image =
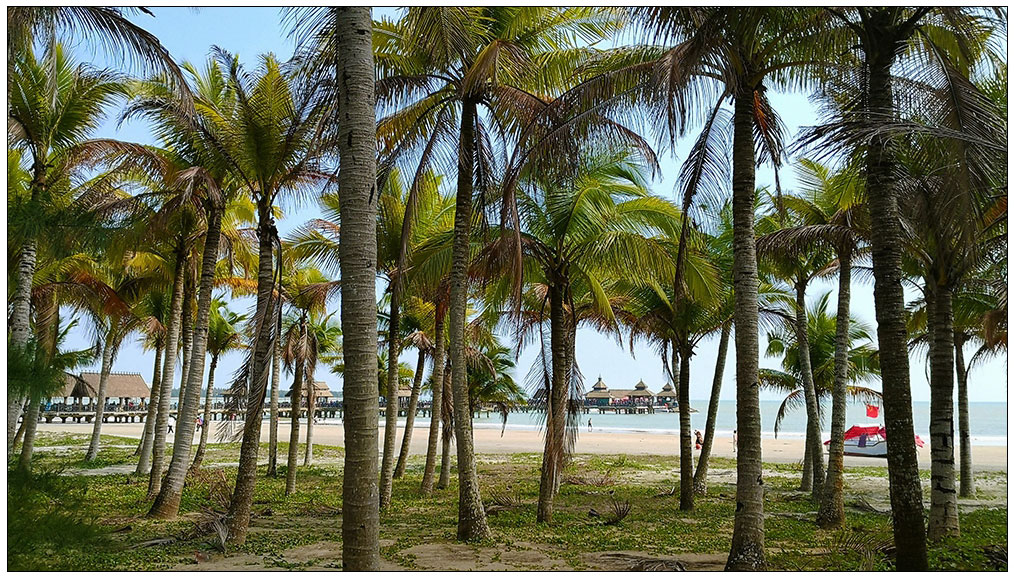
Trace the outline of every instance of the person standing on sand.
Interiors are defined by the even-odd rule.
[[[588,432],[591,432],[593,427],[592,426],[592,421],[593,420],[589,419],[588,424]]]
[[[733,433],[732,439],[732,443],[734,451],[738,451],[738,435],[736,430],[734,430]]]
[[[703,436],[700,430],[695,430],[695,446],[697,450],[701,449],[704,442]]]

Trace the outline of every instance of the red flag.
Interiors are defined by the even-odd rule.
[[[879,415],[879,407],[874,405],[866,404],[866,413],[867,417],[872,418],[877,418]]]

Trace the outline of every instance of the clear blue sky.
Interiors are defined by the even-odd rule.
[[[293,44],[281,22],[280,10],[276,8],[227,7],[195,9],[170,7],[153,9],[155,17],[138,16],[134,20],[156,35],[178,60],[204,62],[213,44],[238,55],[246,65],[255,66],[259,54],[271,52],[283,60],[292,54]],[[640,379],[656,392],[665,382],[662,365],[656,354],[646,346],[636,346],[632,357],[626,346],[590,330],[579,330],[577,341],[577,359],[588,387],[600,376],[613,388],[630,388]],[[970,378],[970,399],[978,401],[1006,401],[1006,359],[990,362],[974,370]],[[691,376],[691,399],[706,399],[710,392],[717,348],[717,338],[702,343],[694,359]],[[799,127],[815,123],[815,113],[804,94],[777,94],[771,99],[793,135]],[[115,365],[115,371],[139,372],[150,382],[154,353],[143,351],[135,338],[123,347]],[[688,146],[683,145],[673,155],[662,157],[663,174],[654,187],[657,194],[673,199],[674,177]],[[871,324],[875,323],[871,285],[854,282],[852,290],[852,315]],[[140,142],[151,142],[151,137],[144,123],[134,123],[118,128],[110,119],[96,135]],[[917,357],[912,363],[912,386],[914,400],[929,400],[925,358]],[[316,215],[316,206],[286,207],[287,214],[280,227],[283,234]],[[100,66],[121,67],[120,59],[111,59],[78,41],[73,47],[77,59],[93,62]],[[241,361],[241,354],[228,354],[220,360],[216,383],[224,386]],[[731,347],[723,386],[722,399],[734,399],[734,353]],[[535,348],[529,348],[521,353],[515,379],[522,382],[535,357]],[[836,280],[815,283],[809,295],[813,299],[830,290],[835,304]],[[89,342],[86,329],[78,328],[67,346],[78,347]],[[320,368],[317,379],[326,380],[333,389],[340,389],[341,379]],[[773,183],[771,170],[758,171],[758,186]],[[782,173],[783,188],[792,189],[793,181],[791,168]],[[762,357],[760,366],[777,368],[780,360]],[[397,14],[393,9],[376,9],[373,16]],[[407,352],[402,361],[414,364],[415,356]],[[292,377],[285,377],[282,389],[287,389]],[[776,395],[761,392],[764,399],[776,399]],[[237,303],[234,309],[241,310],[248,306]]]

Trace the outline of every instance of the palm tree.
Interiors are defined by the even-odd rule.
[[[394,477],[399,478],[404,475],[414,427],[414,421],[417,410],[418,399],[421,392],[425,376],[426,360],[434,355],[433,329],[430,321],[433,316],[435,308],[433,304],[415,296],[410,296],[406,304],[404,320],[406,327],[415,329],[406,336],[405,347],[414,347],[417,352],[417,358],[409,404],[406,414],[406,422],[396,466],[394,472]]]
[[[838,271],[836,364],[834,389],[832,390],[831,443],[828,449],[827,477],[824,482],[817,523],[824,528],[840,527],[844,524],[843,461],[847,385],[852,261],[858,254],[868,236],[868,227],[862,205],[863,189],[855,163],[834,172],[814,160],[801,158],[797,166],[801,195],[782,195],[778,203],[796,216],[800,223],[766,234],[763,243],[774,251],[781,250],[796,252],[810,251],[814,246],[833,249],[837,263],[828,264]]]
[[[10,348],[7,373],[10,391],[20,394],[23,399],[42,400],[58,392],[65,386],[67,373],[77,367],[91,363],[95,357],[95,348],[78,351],[70,351],[59,349],[68,333],[76,324],[76,320],[66,325],[51,338],[30,341],[29,357],[24,355],[25,350]],[[18,469],[26,472],[30,470],[33,451],[34,434],[27,425],[23,445],[18,461]],[[32,414],[39,415],[39,405],[29,405],[24,421],[28,423]],[[53,343],[44,345],[47,340]]]
[[[560,181],[554,174],[531,179],[517,199],[522,221],[521,248],[524,259],[530,262],[539,277],[528,281],[543,289],[541,303],[533,309],[549,312],[540,319],[549,323],[549,366],[547,370],[546,440],[540,484],[539,522],[552,522],[553,499],[564,462],[568,407],[576,379],[574,344],[578,321],[576,303],[585,300],[602,319],[615,324],[614,313],[604,290],[607,276],[637,276],[639,272],[664,270],[668,260],[664,245],[650,237],[653,233],[671,231],[677,221],[676,207],[648,193],[644,168],[631,152],[623,151],[575,161],[572,175]],[[503,261],[503,254],[511,251],[508,234],[502,236],[476,259],[491,278]]]
[[[22,348],[28,343],[30,334],[31,290],[37,260],[40,226],[52,221],[47,208],[63,206],[56,198],[68,190],[57,185],[69,177],[69,172],[74,169],[73,147],[85,139],[101,122],[105,111],[123,92],[123,85],[119,78],[108,70],[98,70],[74,63],[61,45],[54,42],[39,59],[28,45],[13,54],[9,52],[8,87],[9,146],[24,152],[24,164],[30,163],[28,193],[9,221],[12,228],[17,231],[18,255],[16,284],[11,303],[10,331],[13,347]],[[8,396],[8,456],[10,456],[23,401]]]
[[[339,174],[342,243],[340,249],[341,276],[343,287],[341,298],[341,325],[344,335],[344,422],[346,450],[342,491],[343,500],[342,543],[343,569],[353,571],[377,570],[379,563],[379,505],[377,461],[378,399],[376,395],[377,322],[375,297],[376,229],[375,103],[371,13],[369,8],[341,7],[329,10],[334,18],[335,68],[341,115],[338,140],[341,163]]]
[[[803,364],[801,358],[804,350],[800,347],[794,321],[789,322],[794,316],[787,315],[782,327],[768,333],[768,347],[764,355],[771,357],[782,356],[782,370],[762,369],[760,374],[762,387],[783,392],[786,396],[778,410],[774,425],[775,437],[780,432],[781,424],[788,412],[805,405],[805,395],[802,383]],[[809,341],[808,351],[818,401],[822,406],[833,394],[837,378],[836,354],[837,350],[837,317],[829,314],[828,309],[830,293],[825,293],[807,310],[807,321]],[[856,384],[876,379],[880,371],[878,353],[872,344],[871,327],[852,318],[849,323],[847,380],[846,395],[856,401],[866,403],[882,403],[882,397],[879,392]]]
[[[683,253],[686,260],[683,266],[693,265],[684,277],[690,287],[678,297],[668,283],[662,285],[654,280],[634,285],[629,291],[630,299],[625,316],[631,329],[631,347],[636,339],[644,339],[656,347],[670,381],[677,384],[680,432],[680,510],[692,510],[694,506],[694,475],[689,393],[691,362],[698,344],[728,323],[729,315],[727,300],[723,300],[726,289],[720,286],[706,261],[708,256],[707,241],[698,232],[682,237],[690,250]],[[677,260],[673,251],[673,264]]]
[[[226,84],[220,67],[210,62],[203,73],[188,63],[184,65],[193,86],[198,114],[189,114],[189,97],[185,104],[163,78],[140,83],[125,117],[144,117],[154,122],[157,133],[165,143],[167,151],[119,144],[125,158],[138,160],[157,169],[160,176],[175,169],[173,185],[180,190],[180,197],[198,207],[204,220],[204,240],[197,286],[196,315],[192,319],[190,299],[184,302],[182,326],[184,350],[178,427],[169,469],[149,512],[151,516],[172,517],[178,513],[184,479],[190,462],[190,453],[203,381],[212,295],[222,237],[222,224],[229,196],[236,192],[238,182],[229,172],[228,162],[222,155],[218,136],[214,131],[217,121],[216,112],[231,106],[234,96]]]
[[[768,84],[804,86],[811,80],[810,69],[825,61],[822,50],[834,55],[836,47],[816,43],[824,17],[813,9],[652,7],[633,9],[634,16],[644,27],[646,37],[672,45],[621,49],[602,58],[603,73],[588,82],[585,93],[593,98],[614,97],[621,103],[647,106],[658,120],[656,125],[671,142],[686,129],[699,104],[704,103],[704,132],[697,143],[709,143],[711,131],[730,133],[722,104],[732,99],[731,140],[734,241],[733,249],[737,374],[737,426],[739,441],[737,456],[737,514],[727,569],[763,569],[763,498],[759,404],[757,397],[758,308],[757,299],[758,277],[754,241],[755,168],[758,160],[780,165],[782,154],[782,128],[765,94]],[[704,184],[717,180],[711,164],[704,163],[702,172]],[[694,197],[684,193],[683,208],[689,210]],[[700,188],[695,186],[687,190],[694,193]]]
[[[964,163],[970,151],[943,139],[911,138],[898,144],[896,157],[907,178],[899,186],[904,206],[901,212],[913,234],[909,240],[907,265],[922,279],[926,310],[925,320],[929,344],[931,399],[930,429],[933,479],[928,538],[934,541],[947,536],[958,536],[959,530],[954,453],[953,400],[955,355],[954,298],[964,281],[1000,250],[1006,250],[1006,227],[988,221],[989,210],[998,203],[994,199],[1006,191],[1006,173],[992,175],[977,173],[975,163]],[[951,172],[949,168],[964,165],[965,171]],[[964,123],[965,131],[974,131],[973,123]],[[1002,122],[997,115],[993,121],[1002,127]]]
[[[290,273],[283,280],[283,290],[295,315],[285,324],[288,329],[284,332],[282,358],[286,368],[294,373],[294,382],[289,394],[291,402],[291,423],[286,476],[286,496],[294,491],[298,459],[300,407],[304,392],[308,402],[307,415],[307,446],[304,464],[308,464],[312,458],[312,427],[315,410],[314,405],[316,399],[314,377],[318,359],[338,350],[337,341],[341,330],[329,324],[330,316],[323,316],[328,298],[338,288],[338,282],[330,281],[317,269],[300,262],[295,262]]]
[[[724,320],[720,329],[719,341],[707,414],[704,438],[693,479],[694,494],[702,496],[707,494],[707,478],[711,451],[713,447],[721,391],[732,328],[734,297],[732,292],[733,280],[731,276],[732,266],[732,223],[731,204],[723,203],[716,213],[712,235],[708,238],[707,251],[709,259],[719,274],[720,288],[715,297],[715,303],[711,306],[718,312],[722,312],[716,316]],[[689,424],[687,430],[689,435]]]
[[[477,351],[478,356],[473,356],[469,368],[469,409],[473,414],[483,407],[492,407],[501,415],[505,427],[507,418],[510,412],[527,403],[527,397],[523,389],[517,384],[512,375],[516,364],[511,354],[511,349],[504,346],[494,339],[492,343],[485,345]]]
[[[958,58],[967,60],[984,45],[978,31],[991,28],[987,11],[965,8],[864,8],[860,8],[827,10],[841,25],[844,40],[859,47],[858,75],[837,75],[855,80],[854,84],[828,82],[824,89],[837,95],[839,103],[846,103],[833,112],[833,121],[813,136],[832,149],[849,151],[861,149],[865,172],[865,190],[878,193],[867,198],[872,230],[878,233],[871,240],[875,284],[874,292],[883,375],[885,427],[889,438],[898,442],[889,449],[888,460],[895,544],[899,551],[898,570],[925,570],[927,566],[925,529],[912,415],[904,294],[901,282],[903,236],[894,150],[895,135],[912,132],[912,125],[898,124],[901,118],[893,69],[898,61],[913,59],[931,66],[916,68],[926,72],[943,56],[940,45],[959,47]],[[919,90],[915,82],[902,90]],[[948,97],[957,93],[947,91]]]
[[[813,499],[819,503],[825,478],[821,437],[819,404],[814,383],[813,371],[810,367],[809,340],[807,333],[806,290],[813,280],[830,274],[834,267],[832,251],[827,247],[819,245],[803,248],[786,246],[777,242],[781,237],[772,242],[770,236],[781,230],[798,227],[805,224],[808,211],[795,212],[794,205],[785,202],[785,198],[780,195],[771,200],[772,212],[758,220],[758,252],[764,260],[768,273],[780,280],[790,284],[795,293],[794,315],[797,338],[796,343],[800,351],[800,373],[806,405],[807,420],[803,477],[800,490],[812,492]]]
[[[276,323],[280,313],[275,284],[277,275],[274,254],[280,243],[274,223],[274,203],[279,195],[306,190],[325,181],[326,177],[320,166],[321,157],[330,140],[319,133],[324,104],[320,100],[321,85],[302,79],[303,69],[288,71],[272,56],[265,56],[255,73],[248,74],[233,55],[217,50],[216,58],[222,70],[222,89],[228,98],[200,107],[198,115],[191,119],[202,138],[214,144],[214,168],[221,168],[238,190],[250,196],[256,204],[258,251],[256,308],[251,323],[255,331],[247,364],[234,382],[234,388],[248,392],[239,473],[229,511],[229,541],[239,545],[245,541],[255,482],[262,412],[277,333]],[[206,246],[203,259],[201,287],[213,274],[217,252]],[[169,512],[178,507],[177,497],[186,471],[185,464],[174,479],[173,492],[163,501]],[[204,333],[210,308],[210,293],[202,293],[197,327]],[[192,412],[189,423],[182,422],[180,431],[192,430],[199,399],[186,408]],[[188,384],[200,384],[196,368],[192,366],[186,391],[192,396],[199,395]],[[202,354],[194,360],[203,364]]]
[[[212,301],[211,314],[209,321],[207,350],[211,357],[205,399],[203,422],[199,444],[190,468],[191,472],[199,469],[202,463],[206,448],[209,431],[211,427],[211,411],[215,372],[220,356],[225,353],[243,348],[243,336],[237,327],[245,320],[245,316],[231,311],[227,308],[227,304],[219,297]]]
[[[482,540],[490,536],[475,471],[470,422],[467,418],[467,392],[464,336],[467,289],[466,277],[474,190],[486,196],[493,167],[489,139],[498,132],[490,123],[495,122],[513,133],[544,106],[544,101],[532,95],[552,93],[563,86],[572,69],[577,38],[600,38],[616,24],[615,20],[593,9],[448,8],[410,8],[398,22],[381,21],[377,26],[378,102],[395,110],[380,122],[378,131],[386,150],[393,151],[390,163],[405,162],[403,158],[419,159],[420,170],[439,160],[438,147],[457,131],[456,152],[448,157],[457,160],[457,180],[455,221],[450,282],[449,337],[458,457],[459,495],[458,538],[464,540]]]
[[[138,303],[157,274],[152,274],[132,268],[125,262],[100,264],[95,271],[82,271],[77,273],[78,283],[104,288],[95,301],[87,310],[87,314],[92,318],[96,334],[102,345],[100,376],[96,394],[95,415],[91,439],[85,457],[86,461],[95,460],[99,452],[101,431],[106,402],[105,393],[114,360],[124,339],[137,330],[140,322],[131,308]]]
[[[145,347],[155,349],[154,366],[152,373],[151,391],[141,440],[135,453],[139,458],[134,475],[139,477],[149,474],[156,416],[159,405],[158,399],[161,391],[161,382],[162,362],[165,349],[166,333],[170,303],[169,287],[153,287],[143,298],[137,308],[139,316],[147,320],[143,330]]]

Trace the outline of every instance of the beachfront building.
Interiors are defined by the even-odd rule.
[[[145,410],[150,399],[150,388],[139,373],[117,373],[113,372],[108,375],[104,402],[108,411]],[[91,411],[97,401],[100,373],[84,372],[79,375],[65,373],[64,389],[50,399],[49,409],[66,410]]]
[[[607,406],[611,404],[613,397],[600,375],[598,379],[591,390],[584,395],[585,406]]]
[[[314,381],[314,398],[316,407],[323,407],[331,405],[337,399],[324,381]],[[308,407],[308,399],[305,390],[303,391],[300,402],[302,408]],[[291,389],[284,396],[291,399]]]
[[[663,387],[660,393],[656,397],[657,405],[661,406],[676,407],[678,403],[676,392],[671,384],[667,382]]]
[[[641,379],[633,389],[623,390],[611,390],[609,391],[613,399],[613,404],[619,404],[639,406],[652,406],[655,400],[655,395]]]

